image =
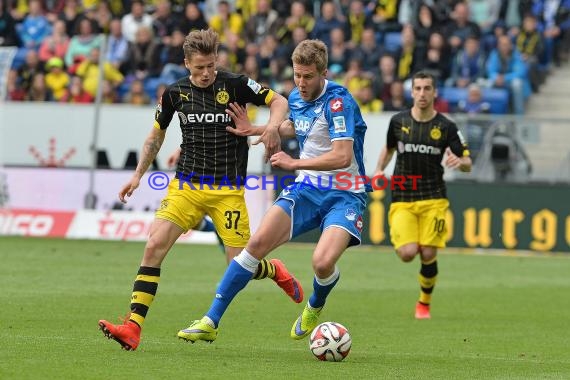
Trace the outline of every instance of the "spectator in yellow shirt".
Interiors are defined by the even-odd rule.
[[[217,32],[220,38],[220,43],[224,44],[226,41],[225,35],[227,30],[238,36],[241,36],[244,28],[244,22],[242,16],[236,12],[232,12],[228,1],[223,0],[218,3],[218,13],[212,16],[209,21],[209,24],[212,29]]]
[[[357,93],[361,89],[366,86],[370,86],[374,78],[373,74],[362,70],[361,63],[358,59],[351,59],[348,64],[348,68],[344,77],[343,84],[352,94]]]
[[[379,99],[374,97],[373,89],[371,85],[366,85],[358,90],[355,94],[356,100],[363,114],[368,113],[378,113],[382,111],[383,107],[383,102]]]
[[[64,70],[64,63],[62,59],[58,57],[52,57],[47,61],[46,65],[46,69],[47,73],[45,76],[45,82],[47,87],[52,91],[54,99],[58,101],[65,95],[68,86],[70,82],[70,78],[68,74]]]
[[[99,76],[99,64],[100,48],[94,48],[86,60],[79,64],[76,71],[76,75],[82,78],[84,90],[92,96],[95,96],[97,91]],[[119,70],[115,68],[110,62],[104,62],[103,67],[103,78],[109,81],[115,88],[124,81],[124,77]]]

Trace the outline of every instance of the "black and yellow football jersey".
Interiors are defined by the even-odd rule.
[[[432,199],[447,198],[446,189],[443,177],[444,169],[441,162],[448,146],[455,155],[461,157],[470,155],[467,144],[454,122],[438,112],[432,120],[420,122],[413,119],[410,109],[394,115],[391,119],[387,135],[387,148],[395,149],[397,154],[394,175],[407,179],[404,186],[393,185],[392,192],[392,201],[397,202],[406,202]],[[416,188],[412,186],[411,176],[416,176]]]
[[[155,128],[166,129],[169,125],[174,114],[177,113],[180,123],[182,134],[181,153],[177,169],[177,177],[181,172],[187,178],[198,181],[203,177],[214,178],[217,184],[221,181],[235,183],[236,178],[245,177],[248,163],[248,144],[247,137],[240,137],[226,131],[226,126],[234,126],[233,121],[225,111],[230,103],[236,102],[243,106],[249,103],[257,105],[267,105],[275,93],[244,75],[218,71],[214,83],[206,88],[201,88],[193,85],[188,77],[182,78],[166,88],[158,104],[155,115]]]

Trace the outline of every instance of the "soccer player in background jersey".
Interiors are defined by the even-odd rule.
[[[340,273],[336,263],[347,248],[361,243],[362,218],[366,205],[366,194],[371,188],[354,181],[348,186],[337,181],[336,175],[343,174],[346,179],[364,175],[363,148],[366,125],[356,102],[345,88],[326,79],[328,62],[326,45],[318,40],[304,40],[298,44],[292,55],[295,88],[289,96],[290,118],[282,123],[279,130],[281,137],[296,137],[300,145],[300,159],[295,159],[281,151],[272,155],[270,161],[273,166],[288,170],[299,170],[297,181],[281,192],[274,204],[266,213],[259,227],[242,252],[232,260],[221,280],[210,308],[202,319],[193,321],[189,327],[178,332],[178,337],[193,342],[197,340],[212,341],[217,337],[220,319],[233,299],[248,283],[260,262],[274,249],[306,231],[320,227],[321,235],[312,256],[312,265],[314,270],[313,293],[301,314],[293,324],[290,335],[294,339],[300,339],[308,335],[316,327],[327,297],[338,281]],[[262,132],[249,124],[245,110],[238,105],[232,105],[230,113],[236,124],[235,133],[246,135],[257,135]]]
[[[459,131],[455,123],[434,109],[434,101],[437,95],[435,79],[432,75],[421,71],[412,76],[412,91],[413,105],[411,109],[396,114],[391,118],[387,134],[387,141],[379,156],[375,176],[381,176],[397,150],[394,176],[405,176],[410,179],[402,186],[394,185],[392,192],[392,201],[388,216],[391,240],[400,259],[405,262],[411,262],[418,253],[421,259],[421,266],[419,274],[420,296],[416,305],[415,318],[420,319],[430,319],[430,303],[438,272],[437,261],[437,249],[445,247],[447,234],[446,215],[449,206],[443,174],[442,159],[448,168],[467,172],[471,170],[472,163],[466,142]],[[409,176],[419,176],[414,186]]]
[[[270,108],[270,116],[259,140],[264,143],[267,155],[278,151],[280,142],[279,133],[280,124],[285,120],[288,108],[286,98],[243,75],[215,70],[219,35],[211,30],[197,30],[189,33],[183,46],[186,66],[191,74],[166,88],[157,107],[154,125],[144,144],[140,160],[132,178],[119,192],[119,200],[126,202],[125,197],[133,194],[143,176],[161,148],[168,127],[175,113],[179,116],[182,133],[181,155],[177,168],[176,178],[171,181],[166,195],[156,212],[139,270],[135,281],[131,298],[130,313],[123,324],[116,325],[104,320],[99,320],[99,326],[106,336],[115,340],[126,350],[135,350],[139,344],[141,329],[148,310],[156,294],[159,280],[161,264],[172,246],[181,234],[197,225],[206,214],[210,216],[225,246],[228,257],[232,258],[242,251],[250,237],[249,221],[244,195],[244,186],[237,186],[237,179],[246,175],[249,148],[247,138],[230,132],[233,122],[226,112],[230,103],[264,105]],[[302,288],[280,260],[273,259],[258,262],[258,266],[249,274],[252,279],[271,278],[298,304],[303,298]]]

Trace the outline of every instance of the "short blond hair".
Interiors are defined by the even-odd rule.
[[[186,37],[183,46],[184,54],[186,59],[190,60],[194,54],[208,55],[212,54],[217,55],[219,43],[219,37],[217,33],[211,29],[205,30],[192,30]]]
[[[328,66],[328,53],[327,46],[322,41],[315,39],[311,40],[305,40],[299,43],[292,54],[292,60],[294,64],[309,66],[315,63],[318,73],[324,73]]]

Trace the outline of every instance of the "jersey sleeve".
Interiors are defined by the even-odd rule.
[[[386,147],[387,145],[388,149],[393,149],[397,147],[397,138],[395,133],[395,129],[396,121],[394,116],[390,120],[388,129],[387,134]]]
[[[465,157],[470,156],[470,153],[468,147],[467,141],[454,123],[450,124],[450,128],[448,136],[448,144],[451,150],[456,156],[461,157]]]
[[[293,107],[293,105],[296,101],[297,99],[296,92],[294,89],[289,95],[287,99],[288,103],[288,107],[290,111],[288,114],[288,120],[292,122],[294,122],[294,119],[295,107]]]
[[[353,139],[355,131],[355,115],[357,106],[353,99],[350,96],[338,94],[329,98],[325,106],[326,107],[325,114],[329,127],[329,133],[331,141]]]
[[[266,87],[260,84],[254,80],[244,75],[239,75],[238,80],[239,84],[237,89],[238,99],[239,101],[243,101],[245,103],[251,103],[257,106],[268,105],[275,93],[272,89]]]
[[[175,112],[174,104],[170,87],[166,88],[158,102],[155,113],[154,127],[162,130],[167,129],[169,125]]]

